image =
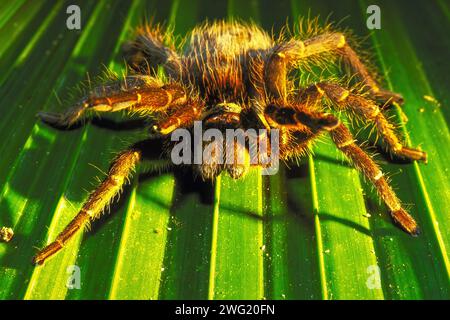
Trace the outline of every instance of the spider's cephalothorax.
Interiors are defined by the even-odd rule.
[[[215,128],[223,131],[228,128],[279,130],[280,157],[283,161],[303,155],[313,140],[322,134],[328,133],[335,144],[375,187],[379,195],[389,209],[395,222],[412,235],[418,234],[418,227],[415,221],[404,209],[379,167],[369,155],[360,148],[349,129],[333,114],[334,110],[348,112],[373,125],[391,153],[400,158],[426,161],[426,153],[404,146],[393,130],[394,126],[386,119],[380,106],[403,102],[400,95],[380,88],[357,54],[349,45],[345,36],[328,28],[317,29],[311,37],[281,36],[276,40],[255,25],[233,22],[216,22],[211,24],[207,23],[193,30],[182,53],[176,47],[169,32],[164,32],[158,27],[145,26],[139,29],[135,40],[124,44],[124,56],[133,73],[120,80],[112,81],[91,90],[73,107],[63,114],[44,112],[39,114],[43,120],[56,126],[70,126],[92,112],[114,112],[123,110],[142,115],[152,121],[150,129],[152,139],[161,139],[166,147],[160,151],[169,160],[170,134],[178,128],[192,129],[194,121],[202,121],[204,129]],[[146,144],[141,142],[120,153],[113,161],[108,175],[90,196],[78,214],[56,239],[35,256],[34,262],[40,264],[63,248],[66,242],[84,226],[101,215],[104,209],[121,189],[134,168],[146,154]],[[359,81],[363,90],[352,90],[335,81],[325,79],[299,87],[294,84],[291,71],[296,67],[302,67],[304,73],[310,62],[323,62],[318,66],[327,67],[326,63],[334,63],[333,57],[341,58]],[[204,178],[213,178],[225,170],[235,179],[244,176],[251,165],[249,161],[224,164],[218,160],[195,165],[196,172]],[[167,75],[162,81],[154,71],[161,66]],[[239,149],[248,154],[249,146]],[[214,147],[226,149],[230,146],[218,145]]]

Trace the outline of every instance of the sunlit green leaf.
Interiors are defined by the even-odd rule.
[[[79,31],[66,29],[67,9],[71,1],[0,1],[0,131],[3,142],[0,146],[0,226],[12,227],[16,235],[10,243],[0,243],[0,299],[446,299],[450,298],[450,250],[449,188],[450,138],[447,124],[450,80],[448,71],[450,10],[446,1],[413,3],[406,1],[375,1],[381,8],[381,29],[370,31],[366,26],[368,1],[293,0],[289,1],[220,1],[194,0],[77,1],[82,13],[82,27]],[[41,110],[62,111],[69,92],[79,83],[102,73],[105,66],[119,73],[124,71],[120,45],[145,18],[167,23],[180,37],[203,20],[235,18],[254,21],[270,32],[305,15],[326,17],[331,13],[331,19],[367,38],[362,47],[373,48],[373,60],[389,89],[402,93],[406,101],[402,109],[408,120],[400,129],[407,143],[427,151],[430,163],[401,163],[377,156],[384,172],[388,172],[399,196],[422,227],[422,234],[414,239],[392,224],[388,211],[362,176],[346,162],[327,137],[314,147],[314,155],[305,157],[296,165],[282,166],[276,176],[261,176],[259,169],[253,169],[245,179],[235,181],[224,173],[214,182],[194,181],[191,175],[178,172],[137,174],[109,213],[93,224],[91,231],[77,236],[62,252],[41,267],[32,266],[31,259],[37,250],[53,239],[76,214],[115,154],[146,135],[146,130],[115,130],[90,123],[71,130],[57,130],[37,121],[36,113]],[[74,265],[80,268],[80,288],[69,288],[70,273],[67,268]],[[402,122],[400,110],[393,110],[395,120]]]

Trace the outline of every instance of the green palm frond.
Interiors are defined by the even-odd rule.
[[[0,243],[0,299],[450,299],[450,272],[449,253],[450,241],[449,190],[450,137],[448,128],[450,95],[448,69],[450,10],[446,1],[414,3],[403,1],[377,1],[382,10],[382,29],[369,32],[365,26],[367,1],[227,1],[214,4],[208,0],[136,1],[76,1],[82,11],[82,30],[66,29],[66,9],[72,1],[21,1],[0,2],[0,130],[3,142],[0,147],[0,226],[12,227],[15,235],[10,243]],[[102,73],[102,64],[119,74],[124,70],[119,46],[146,16],[173,26],[175,35],[182,35],[204,19],[235,17],[252,20],[270,31],[309,13],[325,17],[333,11],[332,20],[338,21],[349,15],[341,24],[350,27],[359,36],[370,34],[366,42],[375,49],[374,63],[378,65],[388,88],[403,94],[406,100],[403,111],[410,120],[401,128],[407,142],[428,152],[429,164],[382,162],[383,170],[391,173],[392,183],[422,227],[422,234],[414,239],[393,225],[386,209],[358,172],[343,161],[342,157],[326,138],[314,148],[314,156],[305,158],[294,168],[281,167],[278,175],[262,177],[256,168],[243,180],[235,181],[223,174],[214,184],[191,181],[173,172],[137,175],[110,213],[92,225],[92,231],[81,234],[58,255],[39,268],[30,264],[34,253],[61,230],[77,211],[114,154],[145,134],[145,130],[113,130],[90,123],[72,130],[56,130],[36,120],[35,114],[41,110],[63,110],[58,98],[82,81]],[[67,285],[73,265],[80,267],[81,287],[69,289]],[[394,116],[401,119],[398,109]]]

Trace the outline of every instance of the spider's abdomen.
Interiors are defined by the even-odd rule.
[[[225,101],[223,100],[232,101],[245,97],[247,81],[246,75],[247,67],[249,58],[264,54],[267,50],[273,46],[272,39],[265,31],[254,25],[248,25],[232,22],[217,22],[212,24],[208,24],[193,30],[190,41],[185,53],[183,64],[185,68],[184,74],[188,77],[188,81],[198,88],[210,100]]]

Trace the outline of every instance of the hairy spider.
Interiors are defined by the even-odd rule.
[[[124,44],[124,55],[132,74],[92,89],[70,109],[63,114],[39,112],[40,119],[52,125],[66,127],[75,123],[91,112],[104,113],[124,110],[137,113],[151,120],[150,130],[151,138],[164,141],[165,148],[161,148],[161,153],[167,159],[171,143],[170,134],[177,128],[192,129],[194,121],[202,121],[204,128],[216,128],[223,131],[229,128],[252,128],[279,129],[279,155],[282,160],[300,157],[307,151],[313,141],[323,133],[328,133],[336,146],[365,176],[375,187],[379,195],[390,210],[393,220],[408,233],[415,235],[419,232],[417,223],[405,210],[377,164],[357,143],[351,132],[332,111],[348,112],[362,119],[363,123],[372,123],[388,149],[394,155],[405,159],[426,161],[426,153],[404,146],[394,132],[394,126],[384,116],[382,106],[404,102],[400,95],[380,88],[373,75],[348,43],[346,36],[329,27],[315,28],[313,23],[307,23],[307,37],[295,36],[285,30],[279,38],[271,37],[257,25],[237,22],[203,23],[192,31],[183,53],[179,52],[169,31],[147,25],[138,29],[135,40]],[[41,250],[33,259],[34,263],[41,264],[60,250],[80,230],[101,215],[106,207],[119,192],[135,167],[142,159],[149,147],[143,141],[119,153],[113,161],[107,176],[91,194],[79,212],[54,241]],[[337,61],[343,61],[349,73],[357,78],[362,89],[356,90],[328,78],[300,87],[296,86],[291,71],[298,67],[305,74],[312,73],[311,62],[324,69]],[[194,172],[206,179],[212,179],[225,170],[234,178],[240,178],[249,170],[250,164],[248,160],[241,163],[221,163],[215,160],[194,165]],[[161,66],[167,76],[163,81],[154,70]]]

